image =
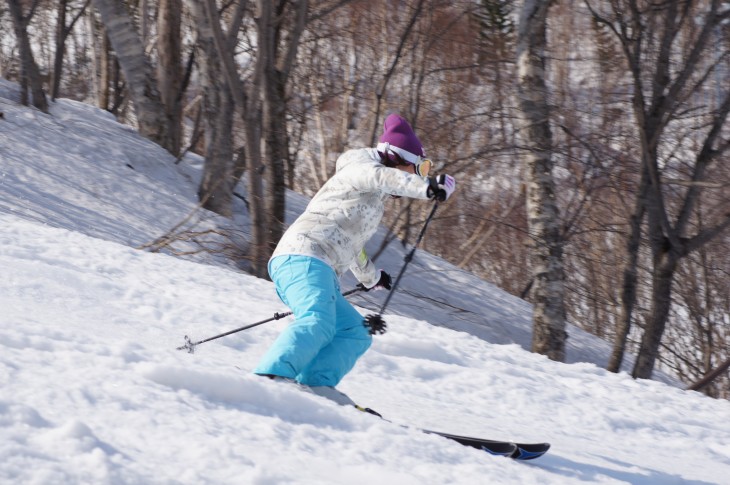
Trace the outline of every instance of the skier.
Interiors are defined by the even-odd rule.
[[[376,148],[353,149],[341,154],[336,163],[336,172],[322,187],[310,202],[303,214],[289,227],[276,247],[268,266],[269,274],[280,298],[292,311],[296,320],[284,330],[260,361],[253,373],[272,378],[284,378],[311,387],[335,387],[371,345],[371,333],[359,312],[342,296],[338,279],[349,268],[360,282],[358,287],[365,291],[391,288],[391,276],[383,270],[377,270],[365,252],[364,245],[375,233],[383,215],[385,198],[392,197],[447,200],[455,190],[455,179],[447,174],[428,178],[432,164],[409,123],[397,114],[391,114],[385,120],[383,133]]]

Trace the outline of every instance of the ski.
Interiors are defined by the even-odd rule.
[[[508,441],[502,441],[457,435],[436,431],[400,425],[406,428],[412,429],[416,429],[427,434],[434,434],[457,442],[462,445],[467,446],[481,450],[493,455],[509,457],[516,460],[523,461],[535,459],[540,457],[548,451],[550,447],[550,443],[519,443]],[[393,422],[383,417],[380,413],[371,409],[355,405],[358,410],[377,416],[388,422]]]
[[[550,443],[518,443],[507,441],[502,441],[454,435],[446,433],[428,430],[421,430],[429,434],[435,434],[457,442],[463,445],[468,446],[485,451],[493,455],[505,456],[513,459],[522,461],[535,459],[540,457],[546,453],[550,447]]]

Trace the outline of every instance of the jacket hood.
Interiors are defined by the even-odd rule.
[[[336,163],[336,172],[338,172],[346,167],[355,163],[364,163],[381,162],[381,158],[376,149],[370,148],[363,148],[357,149],[348,150],[339,157]]]

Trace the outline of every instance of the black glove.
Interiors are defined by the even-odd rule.
[[[455,190],[456,182],[454,178],[448,175],[443,174],[438,176],[433,176],[428,178],[429,184],[427,191],[427,196],[432,199],[435,199],[442,202],[448,199]]]
[[[386,332],[386,323],[380,315],[376,314],[370,314],[365,317],[364,322],[365,327],[369,329],[368,330],[370,335],[383,334]]]
[[[382,270],[380,272],[380,277],[377,283],[373,287],[369,288],[365,287],[361,282],[356,286],[363,291],[367,292],[371,290],[377,290],[382,289],[391,290],[392,280],[391,276],[386,272]]]

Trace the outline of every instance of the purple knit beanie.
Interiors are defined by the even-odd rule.
[[[418,164],[421,158],[425,157],[425,153],[422,145],[409,123],[403,118],[396,114],[391,114],[385,119],[384,126],[384,132],[380,138],[377,150],[385,154],[390,150],[396,153],[405,160],[413,164]]]

